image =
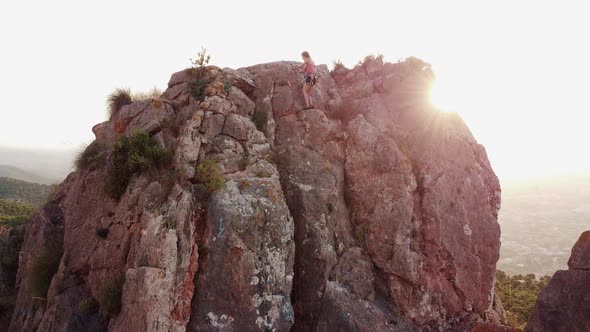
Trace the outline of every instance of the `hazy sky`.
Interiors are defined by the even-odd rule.
[[[212,65],[235,67],[279,60],[299,60],[300,51],[308,50],[316,62],[330,64],[338,58],[350,67],[369,53],[383,54],[389,62],[415,55],[432,64],[438,79],[434,99],[441,108],[461,113],[477,139],[486,146],[494,169],[504,179],[527,176],[590,171],[588,116],[590,110],[587,93],[590,65],[588,5],[581,1],[403,1],[299,1],[295,2],[265,1],[108,1],[3,1],[0,5],[0,25],[2,49],[0,53],[0,90],[3,102],[0,108],[0,146],[47,148],[77,148],[93,139],[91,126],[105,120],[105,98],[116,87],[129,87],[134,91],[147,90],[155,86],[164,89],[171,74],[190,65],[189,60],[204,45],[212,54]]]

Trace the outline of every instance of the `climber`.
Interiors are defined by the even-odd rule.
[[[301,68],[305,78],[305,82],[302,90],[306,106],[304,110],[312,109],[313,107],[311,102],[311,98],[310,93],[312,88],[316,82],[315,69],[315,65],[308,52],[304,51],[301,55],[304,62]]]

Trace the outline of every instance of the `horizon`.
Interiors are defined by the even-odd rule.
[[[485,146],[494,171],[502,180],[511,182],[529,178],[576,174],[590,174],[590,156],[584,154],[584,142],[590,141],[590,131],[585,130],[589,102],[584,96],[584,78],[590,74],[589,52],[579,41],[590,28],[581,10],[573,4],[549,5],[532,2],[514,3],[503,1],[483,5],[460,1],[441,3],[422,2],[398,4],[391,13],[376,2],[369,1],[362,7],[332,2],[317,4],[304,1],[291,9],[262,1],[245,3],[189,5],[178,2],[161,6],[143,3],[139,7],[128,3],[79,4],[62,1],[49,4],[39,2],[38,11],[30,12],[29,5],[18,3],[3,6],[1,28],[19,32],[8,36],[7,49],[0,62],[2,91],[8,96],[2,112],[10,121],[0,123],[0,146],[23,150],[78,150],[93,140],[92,126],[106,119],[106,97],[117,87],[129,87],[134,92],[146,91],[154,87],[164,90],[171,74],[190,66],[190,61],[203,46],[211,53],[213,66],[237,68],[274,61],[300,61],[300,52],[307,49],[317,63],[332,66],[332,61],[340,59],[349,69],[368,54],[383,54],[385,61],[394,62],[414,55],[432,65],[436,78],[432,101],[442,111],[459,113],[479,143]],[[313,7],[315,24],[303,25],[299,12],[303,3]],[[237,31],[222,22],[243,23],[244,30]],[[224,12],[223,22],[215,15],[194,15],[203,12]],[[255,38],[243,38],[244,31]]]

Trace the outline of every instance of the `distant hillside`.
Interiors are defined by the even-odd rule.
[[[33,172],[26,171],[17,167],[9,165],[0,165],[0,177],[11,178],[33,183],[47,184],[51,184],[56,182],[56,181],[33,173]]]
[[[52,186],[33,183],[15,179],[3,177],[0,177],[0,199],[11,200],[20,200],[31,204],[35,206],[39,206],[45,202],[47,197],[51,191]]]
[[[0,146],[0,164],[13,166],[25,171],[27,173],[33,173],[39,179],[21,178],[16,176],[4,175],[0,174],[2,176],[20,179],[26,181],[47,184],[52,184],[59,183],[71,172],[74,158],[78,149],[64,150],[21,149],[4,147]]]
[[[35,210],[36,208],[32,205],[28,203],[11,201],[0,199],[0,226],[8,225],[13,226],[27,222]]]

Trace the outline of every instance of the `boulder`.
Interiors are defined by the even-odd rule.
[[[546,286],[541,292],[537,301],[533,312],[528,322],[525,331],[537,332],[552,331],[590,331],[590,323],[590,231],[583,232],[572,249],[572,251],[568,264],[569,269],[557,271]]]

